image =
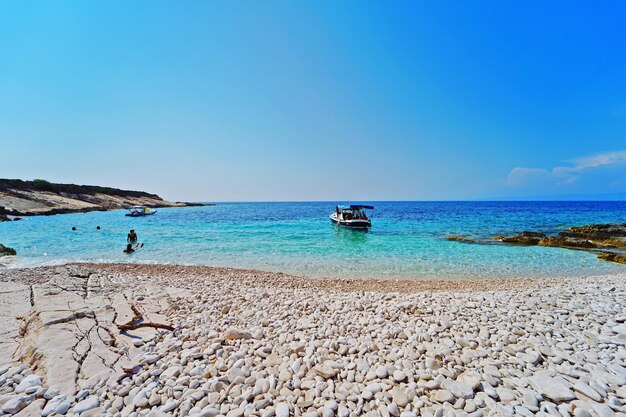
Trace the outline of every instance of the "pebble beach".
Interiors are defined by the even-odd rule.
[[[305,417],[526,416],[626,416],[626,274],[554,279],[406,280],[313,279],[260,271],[205,267],[111,264],[71,264],[51,267],[0,270],[0,333],[0,410],[3,415],[38,416],[114,416]]]

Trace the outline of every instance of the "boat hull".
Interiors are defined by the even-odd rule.
[[[356,220],[342,220],[338,219],[335,213],[334,213],[329,216],[332,223],[339,226],[356,229],[366,229],[371,227],[371,220],[364,220],[360,219]]]
[[[154,211],[147,213],[129,213],[125,214],[125,216],[130,217],[143,217],[152,215],[156,214],[157,210],[154,210]]]

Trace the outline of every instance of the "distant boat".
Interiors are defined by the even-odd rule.
[[[133,206],[129,211],[129,213],[125,214],[125,216],[132,217],[141,217],[146,216],[153,215],[157,213],[157,209],[151,209],[144,206]]]
[[[375,208],[369,205],[351,205],[347,206],[343,205],[339,205],[333,213],[329,216],[332,223],[341,226],[352,228],[365,229],[371,227],[371,221],[364,210],[370,210]]]

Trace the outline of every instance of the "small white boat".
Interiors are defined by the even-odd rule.
[[[125,214],[125,216],[132,217],[140,217],[145,216],[152,215],[156,214],[157,210],[155,209],[151,209],[144,206],[133,206],[129,211],[129,213]]]
[[[369,205],[351,205],[347,206],[343,205],[338,205],[333,213],[329,216],[332,223],[341,226],[350,228],[365,229],[371,227],[371,221],[368,217],[365,210],[370,210],[375,208]]]

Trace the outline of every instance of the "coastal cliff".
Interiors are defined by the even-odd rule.
[[[25,181],[17,179],[0,179],[0,221],[8,215],[18,216],[45,215],[108,210],[129,208],[136,205],[152,207],[179,207],[200,205],[196,203],[176,202],[166,201],[157,195],[139,191],[132,191],[98,186],[50,183],[44,180]]]

